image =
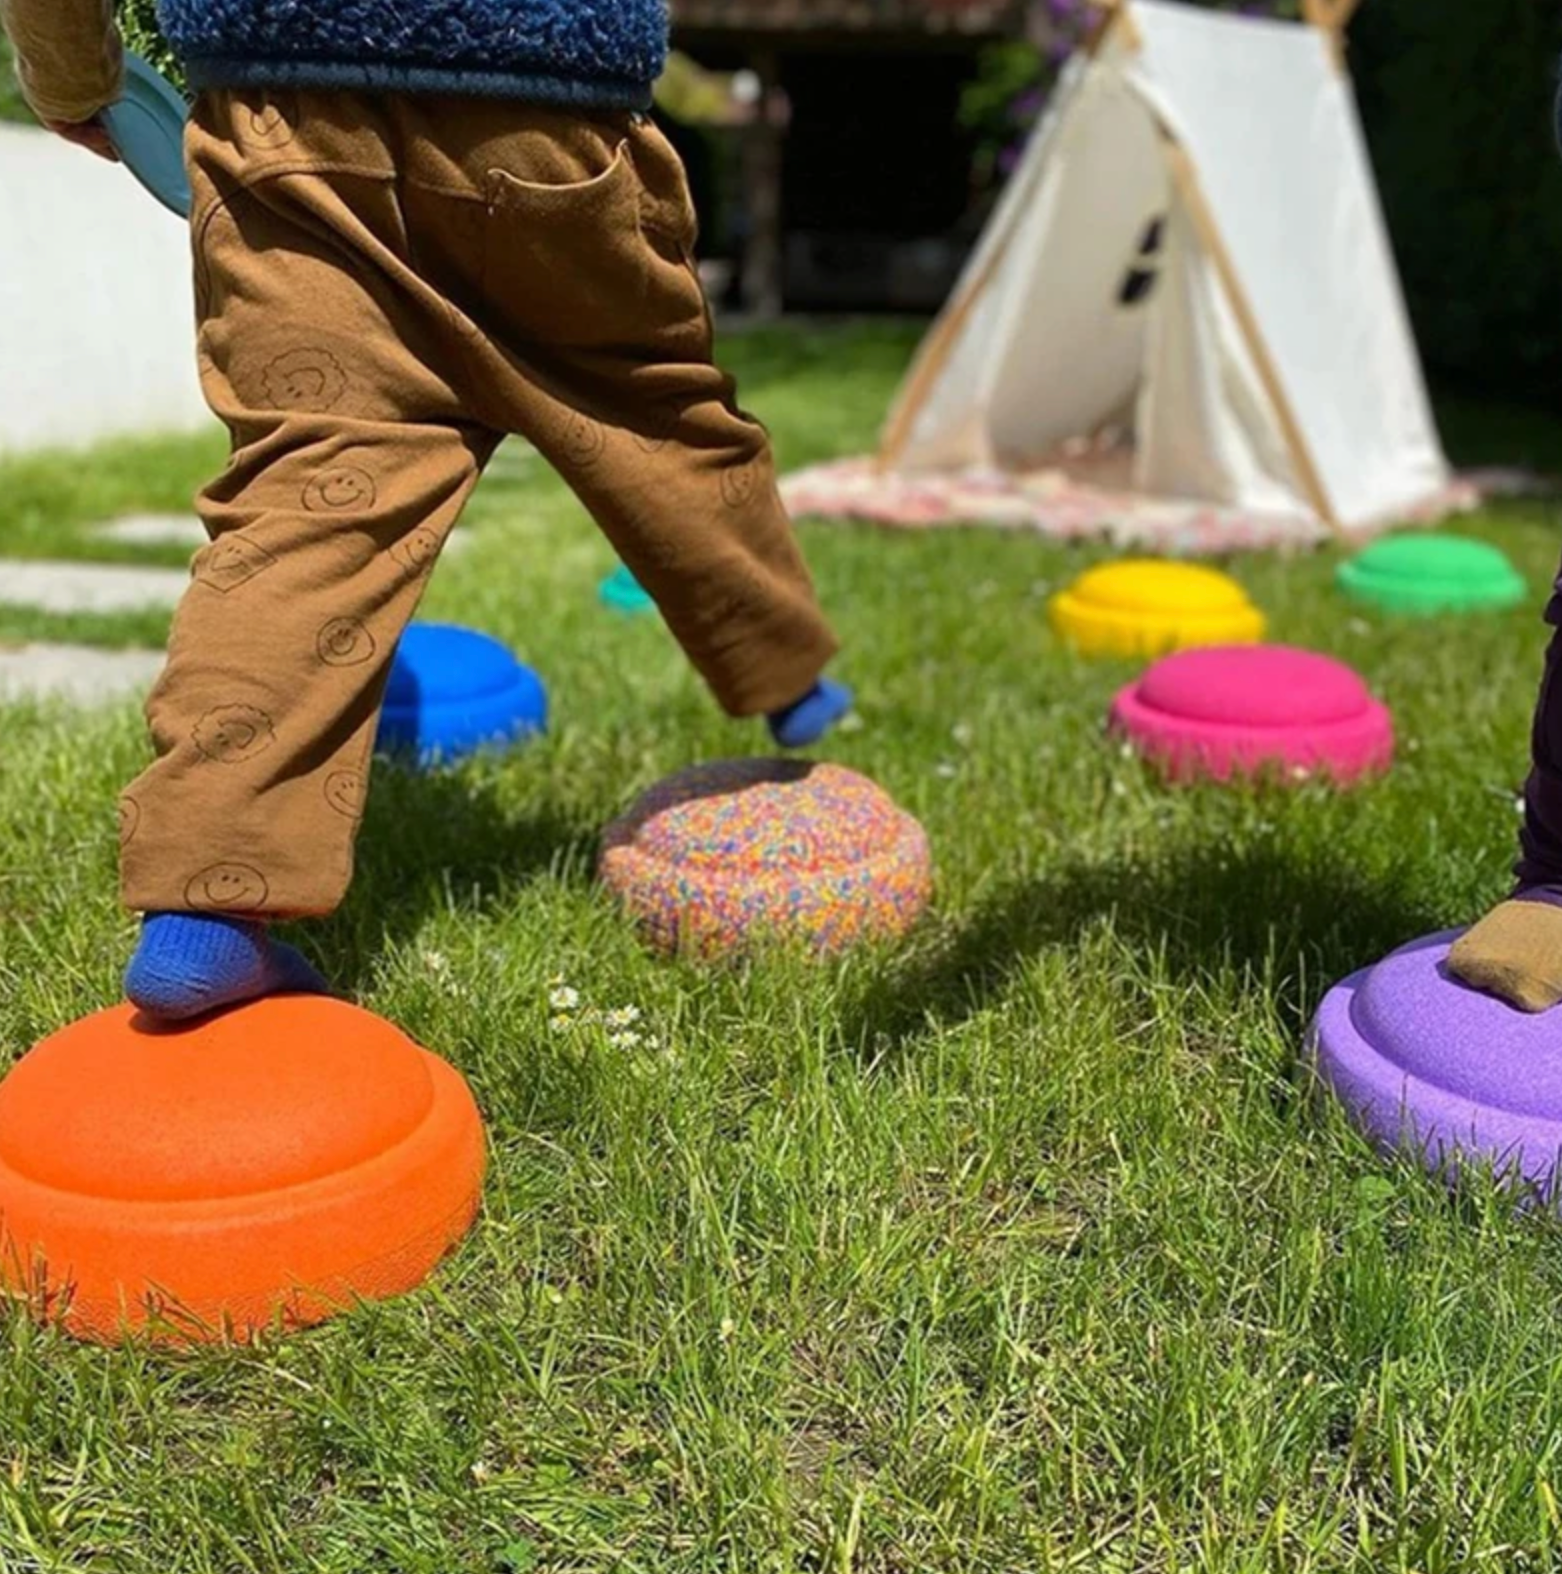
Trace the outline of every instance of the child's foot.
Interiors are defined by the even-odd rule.
[[[263,923],[218,916],[163,913],[145,916],[141,941],[125,975],[125,992],[132,1003],[149,1015],[168,1020],[181,1020],[276,993],[329,993],[328,985],[297,950],[272,939]]]
[[[773,738],[780,747],[792,749],[807,747],[817,742],[851,710],[854,695],[847,686],[822,677],[808,693],[789,707],[770,714],[767,720]]]
[[[1449,970],[1466,984],[1493,994],[1525,1012],[1545,1012],[1562,1002],[1562,907],[1542,899],[1516,899],[1503,902],[1455,943],[1448,957]]]

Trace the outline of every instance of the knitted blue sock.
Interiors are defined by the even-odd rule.
[[[146,914],[140,944],[127,969],[124,990],[132,1003],[151,1016],[177,1021],[272,994],[289,993],[329,993],[329,986],[297,950],[272,939],[263,923],[226,917],[175,913]]]
[[[807,747],[820,740],[852,707],[854,697],[851,688],[827,678],[820,678],[808,693],[790,706],[770,714],[767,720],[773,739],[782,747],[792,749]]]

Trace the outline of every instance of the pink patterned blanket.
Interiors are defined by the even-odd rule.
[[[1058,540],[1097,539],[1167,555],[1201,556],[1243,551],[1311,548],[1336,534],[1314,517],[1256,513],[1206,504],[1151,497],[1087,483],[1058,469],[1021,474],[978,470],[942,476],[881,473],[871,459],[857,458],[811,467],[783,479],[782,495],[793,516],[864,521],[897,528],[922,529],[955,525],[986,525],[1034,531]],[[1515,470],[1469,473],[1396,518],[1349,534],[1360,541],[1399,524],[1431,525],[1479,506],[1484,499],[1548,490],[1540,479]]]

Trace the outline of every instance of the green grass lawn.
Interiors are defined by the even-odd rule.
[[[720,718],[657,623],[615,621],[594,600],[612,556],[559,485],[517,450],[477,495],[469,551],[442,564],[425,609],[503,636],[549,677],[558,724],[524,753],[423,779],[381,769],[349,905],[303,940],[337,979],[467,1073],[492,1131],[486,1208],[471,1237],[425,1293],[246,1351],[171,1356],[80,1348],[11,1314],[0,1318],[0,1568],[122,1574],[815,1571],[1544,1571],[1562,1560],[1562,1232],[1474,1182],[1456,1198],[1406,1165],[1386,1166],[1296,1079],[1302,1030],[1327,984],[1414,935],[1469,919],[1505,887],[1558,532],[1554,506],[1503,506],[1466,523],[1513,554],[1534,592],[1515,614],[1448,623],[1390,622],[1343,603],[1331,586],[1336,554],[1235,563],[1282,638],[1331,651],[1359,666],[1398,715],[1402,752],[1392,776],[1359,792],[1164,790],[1101,735],[1106,704],[1131,667],[1072,658],[1047,633],[1045,595],[1100,554],[987,531],[900,535],[812,524],[804,541],[843,637],[863,723],[825,751],[881,781],[929,827],[940,867],[936,914],[904,947],[813,968],[780,956],[717,972],[650,960],[591,883],[596,832],[637,789],[692,760],[756,750],[759,734]],[[114,903],[114,791],[147,757],[134,706],[90,720],[10,707],[0,762],[0,1051],[9,1060],[60,1023],[113,1000],[133,925]],[[734,341],[728,355],[789,465],[867,444],[910,342],[889,329]],[[0,468],[0,552],[85,552],[82,524],[121,508],[182,506],[220,452],[206,441]],[[549,989],[562,978],[593,1008],[638,1007],[641,1044],[616,1044],[588,1022],[552,1031]],[[1470,444],[1501,442],[1472,415]]]

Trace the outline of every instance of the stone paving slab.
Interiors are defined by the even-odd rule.
[[[129,545],[160,546],[164,545],[185,546],[193,551],[207,543],[206,531],[195,515],[159,514],[137,514],[126,516],[92,527],[92,534],[101,538]]]
[[[164,658],[160,652],[139,650],[111,651],[74,645],[32,644],[19,647],[0,647],[0,701],[24,699],[63,699],[78,705],[95,705],[144,695],[162,668]]]
[[[0,604],[54,613],[101,613],[169,609],[176,605],[190,582],[187,570],[76,563],[0,560]]]
[[[90,533],[98,538],[130,546],[182,546],[193,552],[206,545],[208,539],[203,525],[195,515],[138,514],[126,516],[90,527]],[[471,531],[458,526],[445,549],[447,554],[463,551],[471,544]],[[5,568],[0,564],[0,575]]]

